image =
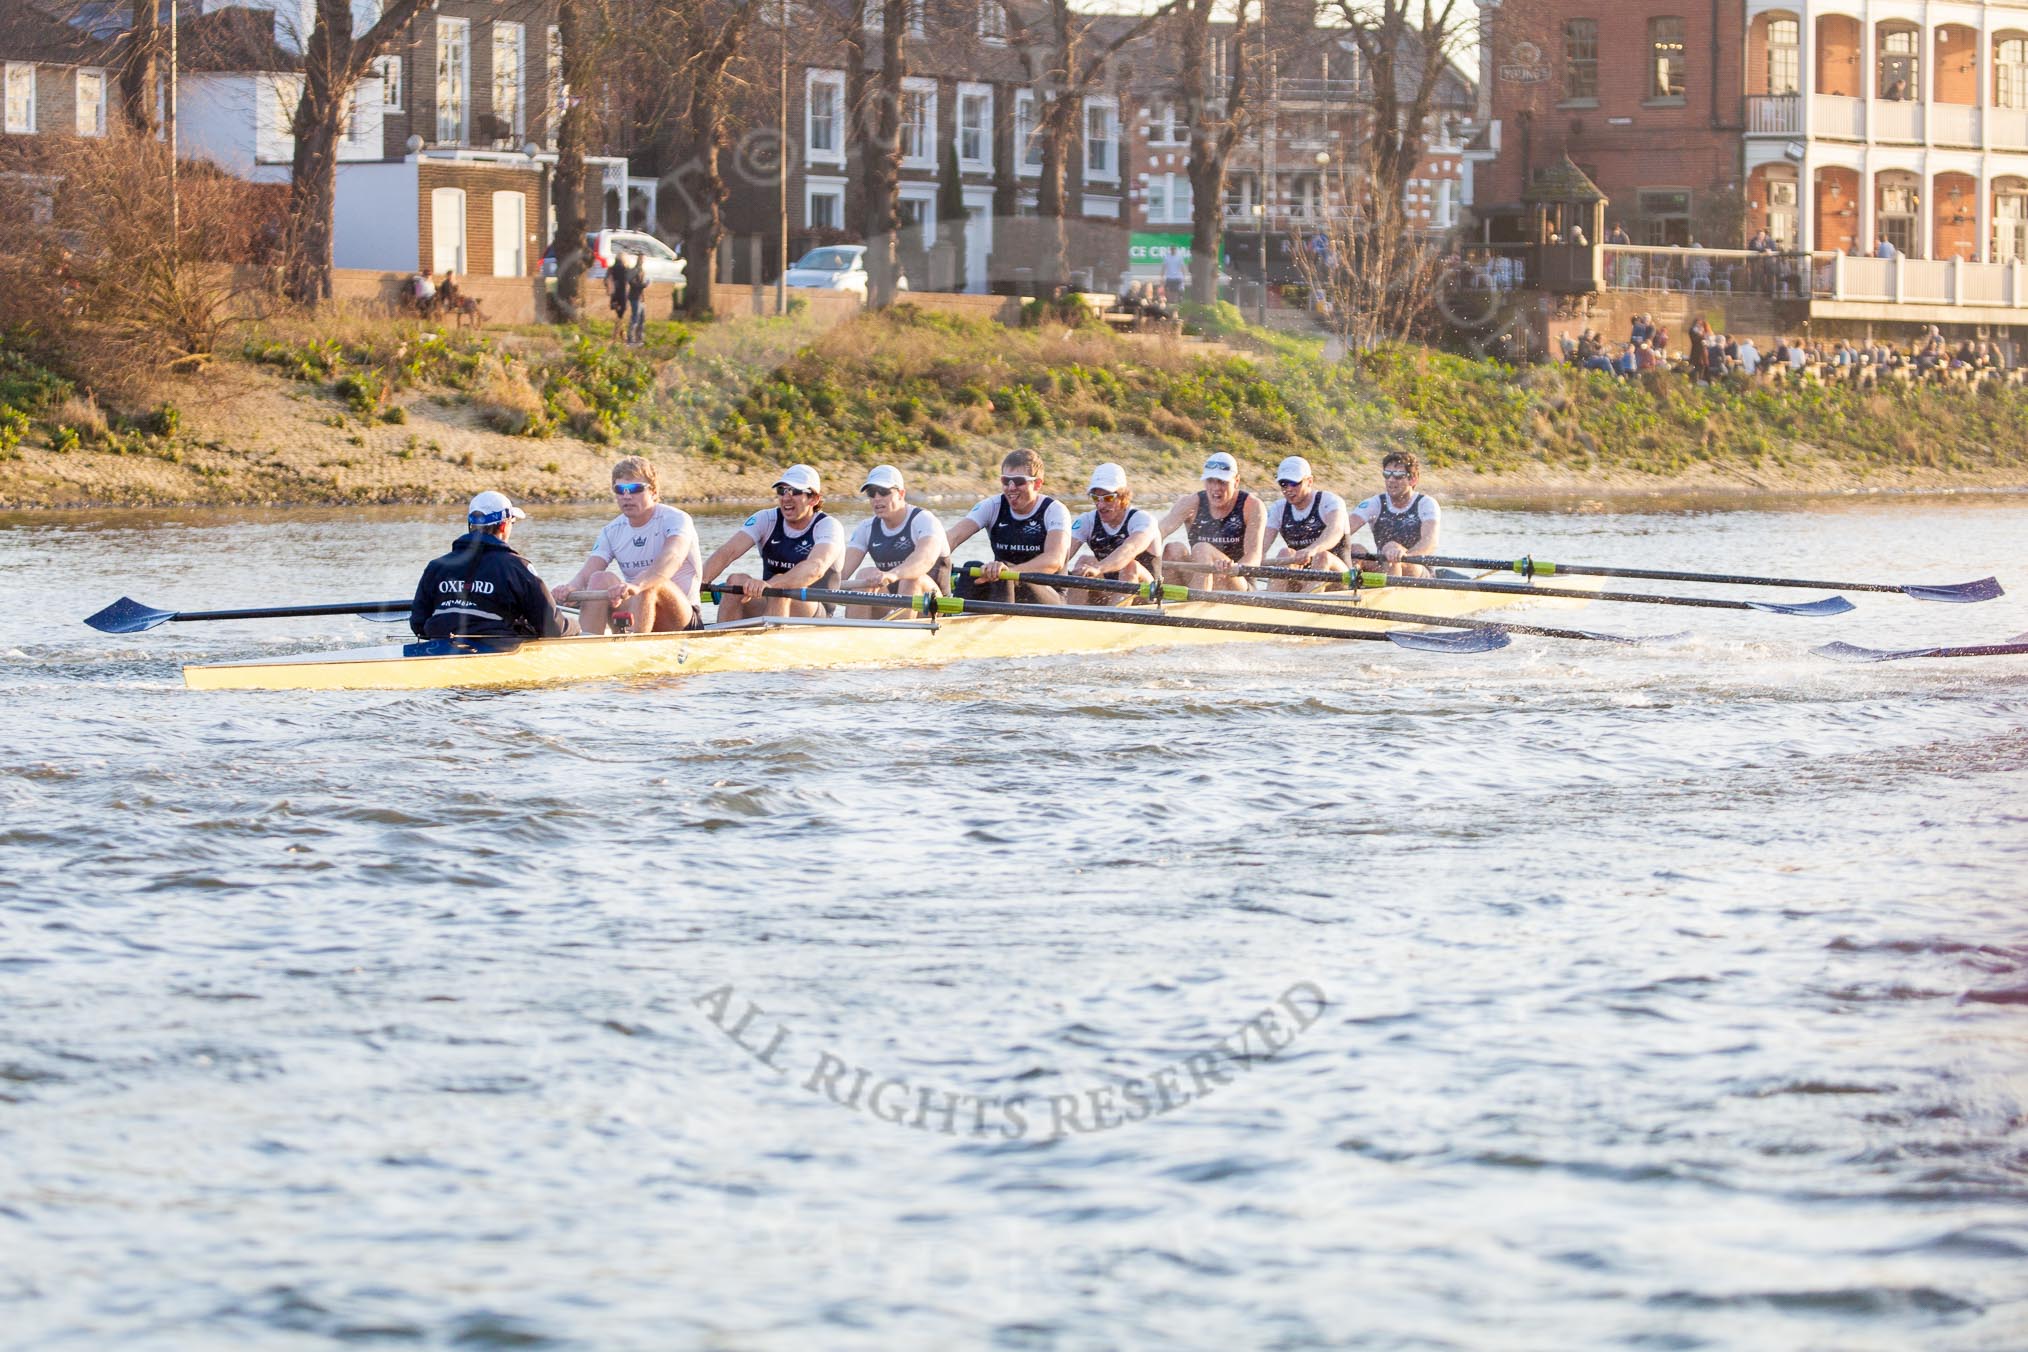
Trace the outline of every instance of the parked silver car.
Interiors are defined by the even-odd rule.
[[[631,230],[599,230],[587,238],[591,252],[585,276],[594,280],[603,280],[614,258],[640,256],[643,260],[648,282],[682,286],[686,278],[686,262],[675,249],[646,232]],[[552,249],[542,260],[542,272],[545,277],[556,276],[556,260]]]
[[[783,281],[789,287],[821,289],[854,293],[865,300],[869,280],[865,265],[865,245],[833,245],[810,250],[787,270]],[[898,290],[909,290],[908,278],[904,275],[897,280]]]

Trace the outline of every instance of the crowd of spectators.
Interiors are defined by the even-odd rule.
[[[1880,380],[2017,379],[2005,346],[1978,338],[1949,343],[1933,325],[1919,341],[1906,345],[1784,337],[1775,339],[1764,352],[1752,337],[1717,331],[1700,316],[1692,320],[1680,349],[1672,352],[1670,334],[1648,314],[1638,314],[1632,320],[1627,341],[1612,344],[1590,327],[1561,337],[1562,360],[1585,370],[1626,377],[1657,370],[1685,374],[1698,381],[1725,379],[1774,382],[1809,379],[1867,384]]]

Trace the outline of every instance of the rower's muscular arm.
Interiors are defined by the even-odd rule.
[[[947,530],[947,542],[953,554],[966,541],[973,537],[982,528],[968,516]]]
[[[806,587],[818,583],[830,568],[839,561],[843,548],[842,543],[834,541],[829,543],[813,543],[810,554],[800,563],[770,581],[771,586],[782,588]]]
[[[1165,541],[1190,518],[1194,510],[1196,494],[1190,493],[1178,498],[1169,511],[1157,525],[1157,544]]]
[[[623,588],[619,600],[653,590],[672,579],[687,556],[690,542],[688,535],[676,535],[666,538],[656,558],[646,572],[637,580]]]
[[[1120,546],[1102,559],[1098,559],[1093,566],[1101,573],[1117,572],[1137,560],[1142,553],[1156,549],[1160,543],[1155,527],[1149,526],[1127,536]]]
[[[904,560],[889,572],[897,581],[907,581],[928,576],[942,555],[941,542],[933,535],[921,540]]]
[[[1249,495],[1244,510],[1244,531],[1241,564],[1248,566],[1260,565],[1262,559],[1266,510],[1258,495]]]
[[[1315,560],[1330,552],[1342,543],[1349,542],[1352,530],[1345,510],[1326,513],[1324,531],[1308,551],[1310,558]]]

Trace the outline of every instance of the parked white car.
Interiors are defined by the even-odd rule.
[[[585,276],[593,280],[602,280],[615,257],[631,257],[637,254],[643,257],[647,280],[652,284],[663,283],[682,286],[686,276],[686,262],[675,249],[643,231],[611,229],[599,231],[588,237],[591,253]],[[547,253],[541,263],[544,277],[556,276],[556,260],[553,253]]]
[[[855,293],[864,301],[868,290],[868,275],[865,265],[865,246],[837,245],[811,249],[787,270],[783,281],[787,287],[822,289]],[[898,278],[897,289],[909,290],[908,278],[904,275]]]

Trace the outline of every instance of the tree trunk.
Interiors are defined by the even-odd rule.
[[[157,107],[159,58],[162,35],[157,0],[136,0],[128,45],[119,74],[122,110],[128,129],[142,135],[154,135],[158,127]]]
[[[1075,127],[1074,112],[1082,106],[1082,98],[1067,98],[1060,94],[1052,97],[1043,121],[1042,167],[1038,191],[1038,215],[1048,226],[1042,240],[1042,255],[1037,265],[1038,294],[1051,295],[1068,282],[1070,270],[1070,246],[1066,207],[1065,176],[1071,130]]]
[[[584,244],[588,224],[585,210],[586,152],[590,137],[590,103],[574,92],[591,88],[593,23],[585,0],[559,0],[558,17],[564,92],[560,97],[554,90],[551,98],[564,106],[557,130],[557,158],[550,186],[556,217],[555,248],[557,284],[553,303],[559,320],[572,323],[582,316],[582,279],[589,262]],[[693,255],[687,267],[695,269],[698,263]]]
[[[865,72],[862,55],[860,66],[860,92],[854,105],[854,125],[858,132],[864,189],[862,227],[868,283],[868,308],[884,308],[895,301],[900,270],[897,233],[902,81],[905,73],[904,33],[910,7],[906,0],[882,0],[882,63],[878,72]]]
[[[716,75],[707,75],[693,95],[689,118],[693,165],[678,176],[682,198],[689,204],[684,235],[684,253],[690,267],[704,266],[706,285],[692,285],[687,269],[684,311],[696,318],[711,314],[709,274],[723,231],[722,205],[727,191],[722,175],[722,80]]]
[[[290,299],[301,305],[314,305],[332,296],[333,224],[338,123],[335,114],[305,119],[312,98],[307,88],[299,110],[289,194],[284,289]]]

